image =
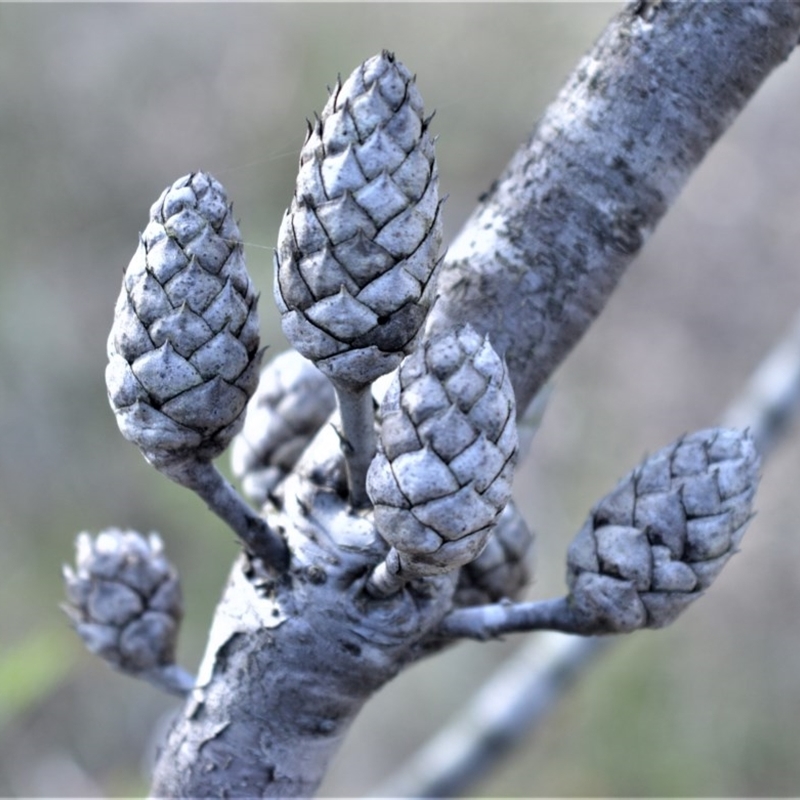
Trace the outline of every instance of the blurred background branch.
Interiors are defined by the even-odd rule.
[[[414,70],[435,117],[447,241],[508,160],[579,58],[622,4],[374,4],[3,5],[0,9],[0,239],[4,243],[0,293],[0,659],[22,652],[23,675],[43,660],[60,668],[18,708],[0,694],[0,795],[135,795],[147,791],[140,753],[164,711],[163,696],[80,654],[61,616],[60,564],[70,556],[76,531],[116,525],[160,532],[183,577],[187,615],[179,660],[192,668],[199,659],[214,606],[238,545],[199,501],[157,475],[119,435],[104,394],[105,342],[123,268],[133,252],[151,199],[178,176],[202,167],[224,181],[240,218],[250,270],[266,299],[272,282],[271,259],[281,215],[290,198],[306,117],[325,103],[324,84],[386,46]],[[556,390],[519,481],[518,504],[540,532],[533,600],[562,592],[564,552],[592,502],[648,450],[711,422],[793,317],[799,304],[800,184],[797,180],[800,105],[786,101],[800,90],[800,64],[796,57],[773,76],[704,163],[630,271],[602,317],[555,377]],[[559,704],[530,746],[472,789],[488,795],[797,795],[800,782],[796,721],[800,715],[798,620],[800,614],[799,441],[791,429],[771,457],[744,546],[706,597],[671,629],[622,640]],[[522,639],[460,646],[405,673],[365,708],[322,789],[333,797],[368,792],[463,704]],[[275,310],[262,300],[263,339],[275,354],[284,347]],[[25,643],[47,641],[47,655]],[[508,88],[511,74],[529,78]]]

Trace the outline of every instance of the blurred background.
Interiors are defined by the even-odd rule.
[[[285,345],[271,301],[271,256],[282,211],[290,199],[306,118],[324,105],[327,86],[383,47],[392,50],[415,72],[428,109],[437,109],[438,154],[449,238],[532,127],[569,72],[621,4],[298,4],[241,5],[0,5],[0,770],[0,796],[128,796],[146,793],[149,752],[175,703],[85,655],[60,610],[60,565],[71,558],[75,533],[114,525],[161,533],[183,577],[187,614],[179,653],[185,666],[196,668],[217,598],[237,548],[232,536],[192,494],[160,477],[119,434],[104,393],[105,340],[120,282],[152,203],[166,185],[191,170],[207,169],[223,182],[236,205],[252,275],[262,292],[263,338],[277,354]],[[768,82],[701,167],[628,274],[602,317],[556,376],[556,391],[518,482],[518,497],[538,535],[535,598],[563,592],[564,550],[591,505],[642,457],[687,431],[711,425],[800,307],[800,103],[800,56],[795,55]],[[795,430],[770,459],[744,546],[707,596],[668,630],[623,637],[503,766],[474,789],[474,794],[500,796],[717,796],[798,795],[800,786],[800,439]],[[328,797],[366,794],[457,710],[522,638],[502,643],[466,645],[411,669],[371,701],[353,729],[323,788]]]

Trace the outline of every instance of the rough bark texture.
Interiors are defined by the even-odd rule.
[[[530,140],[514,157],[499,183],[491,189],[449,252],[428,330],[432,333],[467,321],[489,336],[508,361],[522,410],[601,309],[620,276],[701,158],[768,74],[794,48],[800,29],[800,2],[704,3],[636,2],[616,17],[591,53],[580,64]],[[159,757],[152,792],[158,796],[306,796],[313,793],[346,728],[369,696],[410,662],[438,646],[430,633],[451,607],[456,575],[436,577],[386,600],[371,601],[362,590],[368,572],[387,552],[367,516],[349,512],[338,440],[328,427],[323,430],[295,474],[282,485],[280,508],[269,513],[270,526],[285,533],[293,554],[289,573],[277,582],[244,558],[236,564],[217,613],[197,689],[173,725]]]
[[[276,530],[285,529],[293,556],[289,572],[277,581],[244,556],[235,564],[217,612],[195,691],[173,725],[158,762],[151,793],[163,797],[198,797],[309,796],[314,792],[349,725],[367,698],[410,662],[426,653],[421,641],[447,611],[455,586],[455,574],[439,577],[381,602],[371,602],[363,590],[369,568],[385,555],[386,547],[367,518],[352,513],[347,503],[343,464],[335,432],[327,425],[284,486],[282,511],[270,515]]]
[[[494,347],[506,357],[517,394],[518,409],[523,409],[602,309],[621,276],[702,158],[773,68],[787,57],[797,43],[800,7],[796,2],[720,3],[672,2],[633,2],[613,20],[590,53],[584,57],[528,141],[516,154],[498,182],[492,186],[449,250],[439,280],[440,296],[428,320],[428,331],[448,329],[465,321],[491,336]]]

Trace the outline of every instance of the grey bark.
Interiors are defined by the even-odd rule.
[[[519,150],[450,249],[439,284],[440,295],[429,320],[428,333],[466,322],[489,334],[495,347],[506,355],[522,410],[600,311],[620,277],[696,165],[772,69],[789,55],[800,33],[800,3],[767,1],[744,4],[634,3],[619,14],[575,72],[526,145]],[[267,522],[285,535],[293,555],[289,571],[277,580],[244,555],[233,569],[216,616],[196,690],[174,723],[158,758],[152,790],[155,796],[307,796],[315,790],[346,729],[368,697],[405,666],[440,646],[432,632],[452,606],[454,575],[430,578],[386,600],[371,600],[362,589],[369,568],[387,554],[368,517],[354,514],[345,501],[344,467],[335,435],[328,427],[321,432],[296,472],[284,484]]]
[[[723,424],[733,427],[746,428],[750,431],[762,455],[769,455],[796,417],[800,403],[800,313],[798,313],[786,333],[761,362],[744,389],[729,407],[723,416]]]
[[[193,694],[171,729],[157,764],[152,793],[161,797],[256,796],[309,796],[314,792],[350,723],[369,696],[410,662],[427,652],[421,642],[447,610],[456,584],[453,574],[431,579],[418,591],[402,593],[382,602],[370,602],[364,590],[369,568],[386,552],[370,521],[352,512],[343,496],[319,484],[339,483],[344,490],[344,469],[335,432],[326,425],[283,488],[284,508],[269,519],[275,530],[285,530],[293,559],[288,573],[277,579],[245,555],[235,564],[214,621],[207,650]]]
[[[797,42],[800,8],[796,2],[751,3],[633,2],[610,23],[592,50],[582,59],[526,144],[519,149],[497,183],[492,186],[450,248],[438,282],[440,296],[428,319],[428,330],[448,329],[463,321],[490,335],[495,349],[505,355],[522,410],[600,312],[620,278],[702,158],[773,68],[788,56]]]

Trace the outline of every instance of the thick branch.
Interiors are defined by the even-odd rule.
[[[603,308],[621,276],[702,158],[767,76],[794,49],[800,29],[800,3],[775,0],[734,3],[664,2],[657,5],[634,1],[614,19],[588,55],[580,63],[526,145],[521,148],[450,247],[439,281],[440,296],[429,319],[428,333],[468,322],[491,337],[494,347],[506,357],[522,410]]]
[[[369,696],[415,658],[415,644],[442,619],[450,604],[456,581],[450,576],[431,579],[424,594],[405,591],[388,600],[370,601],[362,588],[370,567],[381,559],[386,550],[369,519],[354,513],[340,493],[329,488],[339,483],[343,467],[334,429],[325,426],[275,498],[281,508],[269,518],[274,530],[285,529],[292,554],[290,570],[278,579],[244,556],[235,564],[214,620],[205,658],[189,701],[173,723],[156,765],[152,794],[161,797],[311,797],[351,722]]]

